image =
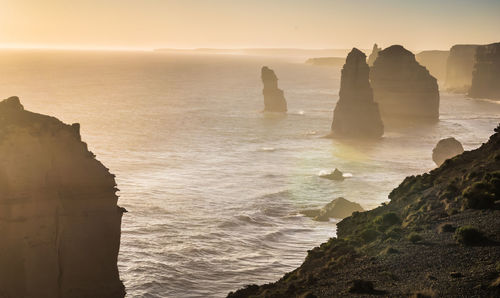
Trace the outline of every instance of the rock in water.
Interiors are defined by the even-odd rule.
[[[436,146],[433,150],[432,157],[433,161],[439,166],[447,160],[464,152],[463,146],[459,141],[452,137],[448,138],[442,139],[438,142]]]
[[[301,211],[301,214],[310,217],[317,221],[327,221],[332,218],[342,219],[349,216],[354,212],[360,212],[364,211],[360,204],[349,201],[341,197],[340,197],[333,200],[322,208],[320,209],[307,210]]]
[[[264,65],[261,71],[261,78],[264,86],[263,90],[264,100],[264,111],[271,112],[287,112],[287,104],[284,95],[283,90],[278,88],[278,79],[273,70]]]
[[[382,49],[378,47],[379,46],[375,43],[372,49],[372,51],[368,58],[368,60],[367,62],[370,67],[373,66],[374,63],[377,58],[379,53]]]
[[[52,117],[25,111],[17,97],[12,97],[0,102],[0,233],[2,237],[0,248],[0,297],[123,297],[125,293],[124,287],[119,278],[117,260],[120,242],[120,228],[123,209],[117,206],[116,184],[114,177],[103,164],[97,161],[81,139],[78,124],[68,125]]]
[[[374,102],[372,89],[369,82],[369,68],[366,62],[366,57],[364,53],[355,48],[348,54],[341,76],[341,85],[339,95],[339,99],[335,107],[331,129],[333,137],[354,137],[352,138],[367,137],[374,138],[382,136],[384,130],[377,103]]]
[[[474,98],[479,98],[500,99],[500,43],[495,43],[489,45],[479,46],[476,51],[475,61],[476,61],[473,73],[472,74],[472,82],[469,95]]]
[[[414,54],[399,45],[394,45],[381,51],[370,72],[371,86],[372,84],[375,100],[379,105],[382,118],[386,123],[386,119],[416,120],[437,121],[439,118],[439,94],[437,80],[430,74],[428,70],[417,62]]]
[[[445,86],[448,91],[460,93],[467,93],[471,85],[472,79],[472,74],[475,62],[475,56],[478,45],[455,45],[450,49],[450,53],[447,61],[446,80]]]
[[[336,168],[335,169],[335,170],[329,174],[319,176],[322,178],[339,181],[343,181],[345,179],[342,172]]]

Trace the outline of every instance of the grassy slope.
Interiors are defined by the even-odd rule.
[[[408,177],[389,195],[391,201],[371,211],[356,213],[337,224],[337,237],[309,251],[304,263],[297,269],[285,275],[277,282],[261,286],[252,285],[233,293],[228,297],[332,297],[353,295],[356,290],[363,296],[379,295],[392,296],[463,296],[500,297],[500,287],[491,285],[499,282],[500,270],[500,188],[500,124],[488,141],[476,150],[468,151],[446,162],[440,167],[426,174]],[[478,230],[482,235],[473,234],[467,245],[458,241],[460,234],[455,229],[469,226]],[[355,279],[371,282],[374,287],[353,287]]]

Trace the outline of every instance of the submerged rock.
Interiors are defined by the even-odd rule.
[[[447,62],[449,55],[449,51],[430,50],[428,51],[422,51],[416,55],[416,60],[422,65],[428,69],[431,75],[435,77],[439,82],[445,82],[446,78],[446,68]]]
[[[428,70],[417,62],[414,54],[399,45],[394,45],[381,51],[370,72],[370,78],[375,100],[379,105],[380,110],[384,123],[386,119],[416,120],[437,121],[439,118],[439,94],[437,80],[430,74]]]
[[[452,137],[443,139],[438,142],[436,146],[433,150],[432,157],[433,161],[439,166],[446,160],[458,155],[464,152],[463,146],[459,141]]]
[[[381,47],[380,49],[376,43],[373,46],[372,51],[368,58],[367,63],[370,67],[373,66],[373,65],[377,58],[379,53],[382,49]]]
[[[324,175],[320,175],[320,178],[323,178],[331,180],[342,181],[345,179],[342,172],[336,168],[335,167],[334,171],[329,174]]]
[[[264,111],[271,112],[287,112],[287,104],[282,90],[278,88],[278,79],[273,70],[265,66],[261,69],[261,78],[264,86],[263,90],[264,102]]]
[[[475,56],[478,45],[454,45],[450,50],[449,56],[447,61],[446,80],[445,86],[448,91],[460,93],[467,93],[471,85],[472,79],[472,74],[475,62]]]
[[[474,98],[479,98],[500,99],[500,43],[495,43],[489,45],[479,46],[476,51],[474,70],[472,74],[472,82],[469,95]]]
[[[0,297],[122,297],[126,294],[117,269],[117,260],[120,242],[120,228],[123,209],[117,206],[116,184],[114,177],[103,164],[96,160],[80,137],[79,125],[66,125],[56,118],[25,111],[17,97],[12,97],[0,102],[0,232],[2,236],[0,248]]]
[[[384,129],[377,103],[374,102],[372,89],[369,82],[369,68],[366,62],[366,55],[354,47],[347,57],[346,62],[342,70],[341,79],[341,84],[339,94],[339,99],[334,110],[333,120],[331,127],[333,137],[370,138],[382,137]]]
[[[340,197],[333,200],[322,208],[318,209],[304,210],[299,213],[309,217],[313,217],[313,220],[320,221],[329,221],[330,218],[342,219],[349,216],[354,212],[361,212],[365,210],[357,203],[352,202]]]

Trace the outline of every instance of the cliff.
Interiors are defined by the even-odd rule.
[[[307,60],[306,59],[306,64],[310,64],[316,66],[325,66],[338,67],[342,67],[346,60],[345,58],[339,57],[320,57],[318,58],[311,58]]]
[[[373,66],[373,65],[377,58],[379,53],[382,49],[378,47],[379,46],[375,43],[373,46],[372,51],[368,58],[368,60],[367,62],[370,67]]]
[[[417,62],[428,69],[431,75],[435,77],[439,82],[445,82],[446,78],[446,68],[447,62],[449,55],[449,51],[430,50],[428,51],[423,51],[417,54],[416,57]]]
[[[448,91],[462,93],[468,92],[472,81],[472,74],[475,62],[475,56],[478,45],[455,45],[450,49],[450,53],[447,61],[446,78],[446,82],[445,86]]]
[[[419,64],[416,60],[414,54],[398,45],[394,45],[381,51],[370,72],[371,85],[373,89],[375,102],[379,104],[380,111],[384,122],[388,119],[401,119],[405,121],[414,120],[437,121],[439,118],[439,94],[437,80],[431,75],[427,69]]]
[[[390,202],[370,211],[354,213],[337,224],[337,237],[309,251],[304,263],[297,269],[284,275],[279,281],[261,286],[252,285],[231,294],[227,297],[330,297],[349,296],[353,294],[380,295],[397,297],[496,297],[500,294],[500,201],[500,124],[489,140],[478,149],[466,152],[447,161],[440,167],[426,174],[408,177],[389,195]]]
[[[126,294],[116,266],[120,242],[120,228],[123,209],[117,206],[116,184],[114,177],[95,157],[81,140],[78,124],[66,125],[55,118],[26,111],[16,96],[0,102],[0,232],[2,236],[0,248],[0,297],[122,297]]]
[[[264,102],[264,111],[271,112],[287,112],[287,104],[282,90],[278,88],[278,79],[273,70],[268,68],[269,67],[263,66],[261,72],[261,78],[264,86],[263,90]]]
[[[341,84],[339,94],[339,99],[334,110],[333,120],[331,128],[333,137],[364,138],[376,138],[382,136],[384,130],[378,107],[373,98],[373,92],[369,82],[369,68],[366,62],[366,55],[357,49],[355,47],[348,55],[341,74]]]
[[[476,51],[474,70],[472,74],[472,82],[469,95],[474,98],[487,98],[500,100],[500,43],[495,43],[489,45],[479,46]]]

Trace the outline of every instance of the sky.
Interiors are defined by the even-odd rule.
[[[166,48],[347,48],[355,47],[370,48],[376,41],[382,48],[394,44],[401,44],[411,49],[448,49],[452,44],[467,43],[485,44],[500,41],[500,0],[293,0],[0,0],[0,47],[145,49]]]

